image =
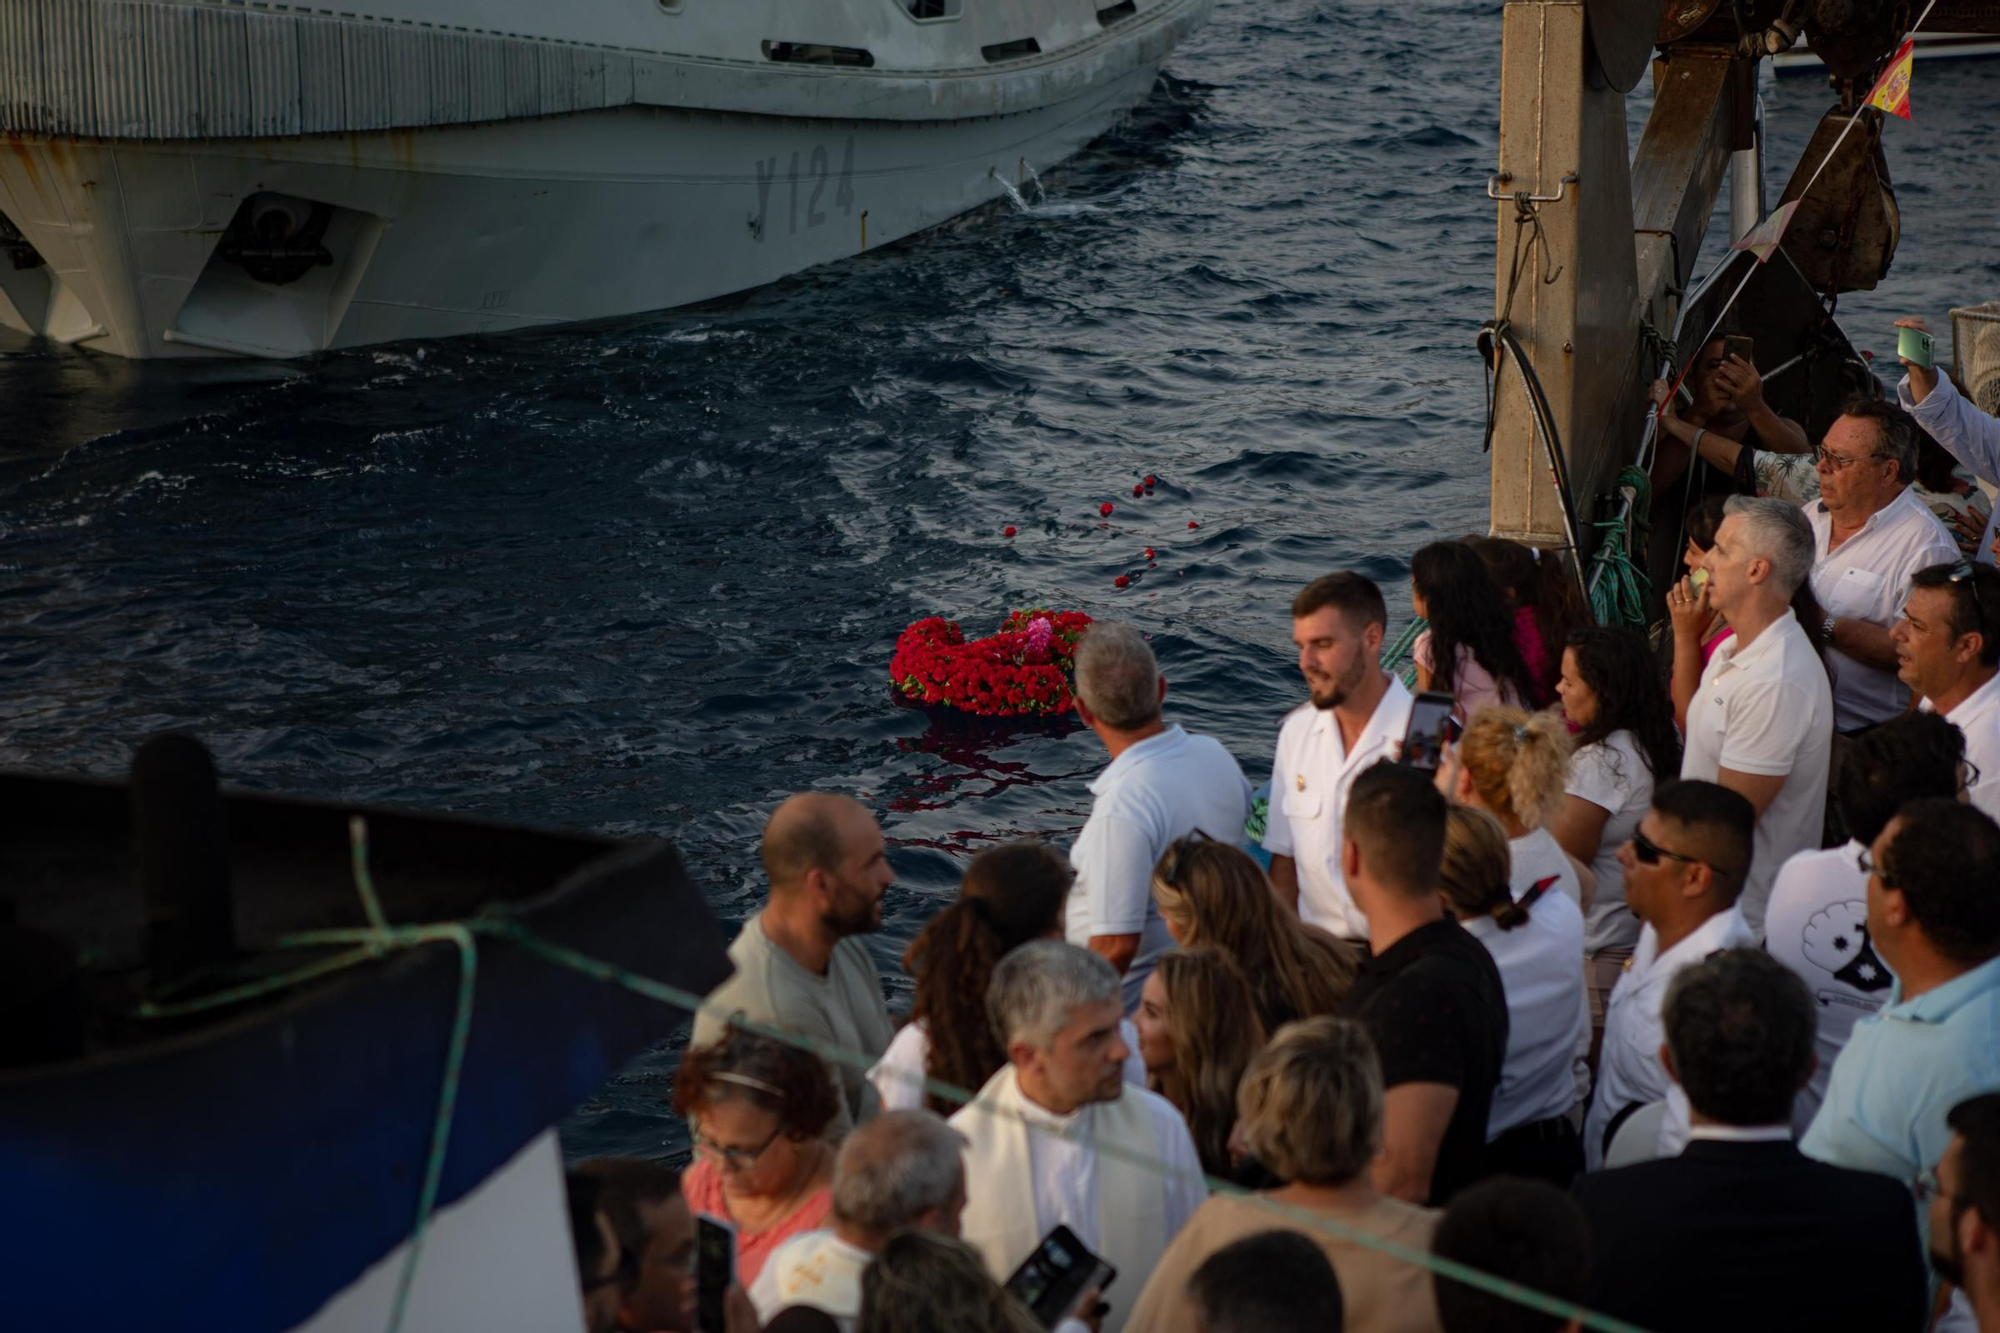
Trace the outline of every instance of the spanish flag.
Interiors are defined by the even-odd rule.
[[[1751,252],[1759,264],[1765,263],[1778,248],[1789,222],[1799,206],[1800,200],[1794,199],[1783,204],[1730,247],[1733,250]]]
[[[1886,67],[1866,100],[1866,104],[1907,120],[1911,119],[1909,96],[1912,73],[1914,37],[1904,40]]]

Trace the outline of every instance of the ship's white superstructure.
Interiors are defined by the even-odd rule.
[[[131,357],[237,354],[275,358],[409,337],[503,330],[676,306],[724,295],[906,236],[998,197],[1003,186],[1072,155],[1143,98],[1172,45],[1206,17],[1212,0],[352,0],[358,10],[240,0],[0,0],[0,324]]]

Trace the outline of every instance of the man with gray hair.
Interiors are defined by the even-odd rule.
[[[1180,1113],[1162,1096],[1125,1084],[1121,1070],[1128,1051],[1118,1032],[1123,1011],[1117,974],[1099,954],[1065,943],[1044,939],[1018,947],[996,965],[986,994],[988,1013],[1010,1060],[949,1123],[967,1139],[964,1238],[982,1257],[996,1279],[1004,1281],[1054,1227],[1061,1224],[1118,1270],[1119,1288],[1137,1295],[1182,1224],[1206,1198],[1197,1151]],[[1101,1333],[1122,1333],[1131,1312],[1130,1301],[1113,1303]]]
[[[1673,700],[1686,737],[1681,777],[1718,783],[1745,796],[1757,812],[1753,855],[1739,905],[1754,938],[1762,938],[1765,905],[1778,869],[1792,854],[1819,847],[1822,837],[1833,727],[1832,695],[1827,673],[1789,606],[1791,598],[1813,564],[1813,531],[1800,509],[1779,499],[1730,497],[1714,542],[1697,572],[1668,592],[1674,630]],[[1717,609],[1734,631],[1702,666],[1702,632]]]
[[[832,1229],[803,1232],[771,1253],[749,1294],[761,1321],[768,1322],[779,1309],[794,1305],[807,1305],[831,1315],[844,1333],[851,1333],[861,1305],[861,1276],[894,1231],[914,1228],[957,1237],[966,1200],[962,1136],[929,1110],[887,1111],[858,1127],[843,1143],[833,1169]]]
[[[1075,655],[1077,713],[1104,744],[1111,762],[1092,785],[1093,808],[1070,854],[1076,874],[1066,912],[1065,938],[1103,956],[1123,976],[1124,1011],[1136,1011],[1146,977],[1173,942],[1152,898],[1153,868],[1172,842],[1196,830],[1224,842],[1237,842],[1249,814],[1250,788],[1233,756],[1213,737],[1189,733],[1165,721],[1161,712],[1168,685],[1144,636],[1127,623],[1097,622],[1085,631]]]
[[[1859,396],[1845,404],[1814,455],[1821,497],[1804,508],[1814,536],[1813,591],[1826,614],[1824,624],[1836,730],[1847,734],[1888,720],[1907,710],[1911,696],[1897,675],[1898,661],[1890,631],[1900,617],[1914,573],[1925,567],[1961,559],[1954,540],[1930,508],[1909,490],[1915,475],[1917,429],[1909,414],[1892,402]]]

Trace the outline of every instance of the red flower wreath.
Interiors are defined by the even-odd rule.
[[[1073,708],[1070,678],[1076,642],[1092,619],[1081,612],[1035,609],[1012,612],[996,635],[968,642],[958,624],[936,616],[914,622],[899,636],[889,669],[897,693],[921,704],[946,706],[982,716],[1059,715]]]

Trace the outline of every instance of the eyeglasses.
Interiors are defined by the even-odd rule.
[[[1880,878],[1885,889],[1898,887],[1891,871],[1874,857],[1871,850],[1864,848],[1857,857],[1857,864],[1864,874]]]
[[[1968,758],[1961,759],[1961,787],[1965,790],[1969,790],[1978,786],[1981,779],[1981,771],[1978,765]]]
[[[785,1131],[782,1122],[761,1144],[753,1148],[730,1147],[715,1143],[697,1130],[691,1135],[694,1149],[715,1161],[724,1170],[742,1172],[754,1166]]]
[[[1974,568],[1970,562],[1960,560],[1946,577],[1948,582],[1955,585],[1962,583],[1966,585],[1974,601],[1977,620],[1972,630],[1984,633],[1985,613],[1979,590]]]
[[[1179,880],[1186,854],[1201,845],[1216,841],[1199,828],[1172,842],[1159,863],[1158,873],[1162,883],[1169,887],[1177,890],[1181,888]]]
[[[1965,1196],[1945,1189],[1934,1166],[1924,1171],[1911,1185],[1917,1202],[1921,1205],[1927,1204],[1934,1198],[1942,1196],[1956,1208],[1961,1204]]]
[[[1859,457],[1847,457],[1833,453],[1820,445],[1814,445],[1812,449],[1812,458],[1816,468],[1824,466],[1829,472],[1840,472],[1865,459],[1881,460],[1888,456],[1882,453],[1875,452]]]
[[[1643,864],[1656,865],[1662,857],[1689,864],[1703,864],[1701,858],[1695,857],[1665,849],[1654,843],[1635,827],[1631,835],[1631,840],[1636,858]]]

